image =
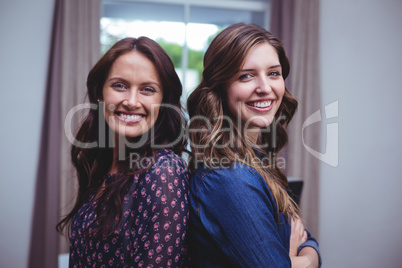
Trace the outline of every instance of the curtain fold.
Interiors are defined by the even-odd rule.
[[[53,268],[58,266],[57,262],[58,254],[69,251],[68,239],[58,235],[55,228],[59,220],[70,211],[75,200],[76,192],[76,183],[70,157],[70,152],[71,145],[65,134],[64,125],[66,116],[70,109],[78,104],[83,103],[86,90],[86,77],[90,69],[100,57],[100,34],[101,0],[55,0],[51,45],[45,103],[42,125],[42,132],[35,192],[33,220],[31,232],[29,259],[29,267],[36,268]],[[78,115],[73,118],[71,123],[74,134],[80,120]]]
[[[74,204],[78,187],[74,168],[71,163],[70,150],[71,144],[66,135],[65,130],[75,135],[83,116],[89,111],[83,110],[76,113],[70,122],[65,122],[66,117],[68,112],[77,105],[85,102],[86,90],[86,80],[88,73],[92,67],[100,57],[100,32],[101,0],[63,0],[63,24],[62,31],[63,35],[62,46],[62,71],[60,110],[61,108],[60,120],[63,130],[60,136],[60,144],[61,148],[60,155],[60,216],[66,215],[72,208]],[[60,240],[59,248],[61,253],[69,251],[68,241],[65,238]],[[64,130],[64,124],[69,127]]]
[[[292,48],[291,50],[293,44],[292,40],[293,28],[294,4],[294,0],[272,0],[271,4],[270,25],[270,32],[281,40],[285,48],[286,53],[289,59],[293,58],[292,57]],[[286,85],[291,89],[291,82],[289,76],[286,81]]]
[[[42,120],[42,134],[40,144],[39,160],[37,174],[32,225],[31,232],[29,258],[29,268],[36,268],[38,267],[49,268],[57,267],[57,258],[58,250],[57,245],[58,239],[58,235],[55,230],[58,219],[58,194],[54,189],[59,189],[59,150],[60,152],[59,139],[61,128],[51,126],[58,126],[60,113],[58,107],[60,96],[58,89],[60,86],[60,66],[61,36],[60,25],[61,1],[56,0],[53,18],[51,48],[48,66],[48,75],[46,88],[44,113]]]
[[[300,178],[304,181],[304,186],[300,205],[305,226],[316,238],[318,237],[319,203],[319,160],[313,157],[304,147],[302,138],[303,124],[306,119],[321,107],[321,98],[319,60],[319,0],[272,0],[271,13],[271,32],[282,40],[290,61],[291,71],[286,83],[291,93],[299,102],[298,110],[288,128],[289,142],[285,149],[283,154],[286,160],[286,172],[288,176]],[[304,142],[310,147],[320,152],[321,124],[313,124],[303,131]]]
[[[320,162],[305,149],[302,138],[303,124],[308,117],[321,108],[320,70],[319,65],[319,0],[306,0],[304,1],[295,1],[293,38],[292,57],[292,62],[293,70],[290,74],[292,82],[292,93],[299,102],[299,107],[292,124],[289,126],[290,140],[288,151],[289,160],[289,174],[293,176],[301,177],[305,185],[301,202],[302,211],[306,226],[313,234],[316,238],[318,237],[319,203],[319,172]],[[320,147],[321,133],[321,124],[314,124],[305,129],[303,134],[304,140],[308,146],[318,151]]]

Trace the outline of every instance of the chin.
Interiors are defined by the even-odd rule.
[[[270,119],[265,118],[262,120],[258,120],[252,121],[250,125],[248,126],[255,128],[265,128],[271,125],[273,121],[273,118],[268,118]]]
[[[127,138],[132,139],[138,138],[147,134],[149,132],[147,131],[145,132],[126,132],[122,134]]]
[[[142,136],[147,133],[148,133],[149,129],[145,130],[141,128],[139,129],[135,129],[129,130],[127,126],[120,126],[119,128],[115,129],[111,128],[111,129],[116,135],[122,137],[120,138],[133,139],[138,138]]]

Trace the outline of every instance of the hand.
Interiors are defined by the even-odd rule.
[[[291,222],[291,234],[290,238],[289,255],[290,257],[297,256],[297,251],[300,245],[304,243],[307,239],[307,232],[306,232],[303,224],[301,219],[299,218],[295,219],[295,221],[292,217]]]
[[[291,267],[294,268],[313,268],[314,266],[313,267],[311,263],[308,258],[309,257],[303,256],[294,256],[292,257],[291,258]]]
[[[300,251],[299,256],[295,256],[291,257],[292,268],[317,268],[319,264],[319,260],[317,252],[311,247],[305,247]]]

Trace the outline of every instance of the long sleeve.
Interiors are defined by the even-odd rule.
[[[154,164],[147,172],[134,175],[132,185],[125,194],[122,201],[122,216],[117,227],[113,233],[102,239],[94,238],[90,231],[88,237],[83,236],[87,230],[92,230],[97,227],[96,202],[88,201],[76,214],[73,221],[70,242],[70,267],[103,267],[103,265],[110,267],[188,267],[187,240],[187,234],[189,213],[188,208],[188,197],[189,187],[187,167],[182,159],[168,150],[161,150]],[[106,185],[109,178],[111,180],[115,177],[111,175],[106,178]]]
[[[201,246],[195,245],[195,261],[204,261],[201,259],[210,258],[209,263],[227,259],[225,263],[219,263],[220,266],[243,267],[291,267],[287,245],[280,233],[278,227],[278,220],[279,214],[276,213],[276,205],[270,192],[263,179],[255,170],[238,163],[236,168],[214,170],[203,174],[198,174],[192,179],[190,201],[193,220],[195,244],[200,242]],[[214,251],[221,252],[212,257],[208,257],[211,253],[210,247],[215,247]]]
[[[305,242],[301,245],[300,245],[298,249],[297,254],[305,247],[311,247],[316,250],[317,254],[318,254],[319,262],[319,267],[321,267],[322,263],[321,253],[320,253],[319,249],[319,245],[315,238],[311,236],[311,234],[306,229],[307,235],[308,237],[306,242]]]

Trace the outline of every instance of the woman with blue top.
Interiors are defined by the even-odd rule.
[[[72,160],[77,172],[79,187],[75,205],[72,210],[57,226],[60,232],[69,226],[70,232],[70,267],[188,267],[187,245],[188,207],[188,172],[186,164],[179,155],[186,150],[187,139],[183,134],[185,121],[180,102],[182,87],[171,60],[163,49],[154,41],[146,37],[122,39],[106,52],[89,73],[87,81],[88,97],[93,107],[83,121],[76,136],[77,143],[72,146],[71,154]]]
[[[286,89],[284,81],[289,73],[289,64],[282,43],[265,29],[256,25],[239,23],[228,27],[215,37],[204,56],[204,69],[201,83],[189,97],[187,105],[190,117],[189,132],[193,157],[190,163],[193,175],[190,181],[190,245],[192,267],[317,267],[321,264],[317,243],[303,227],[297,204],[287,194],[287,178],[277,164],[277,154],[287,142],[286,128],[297,108],[297,102]]]

